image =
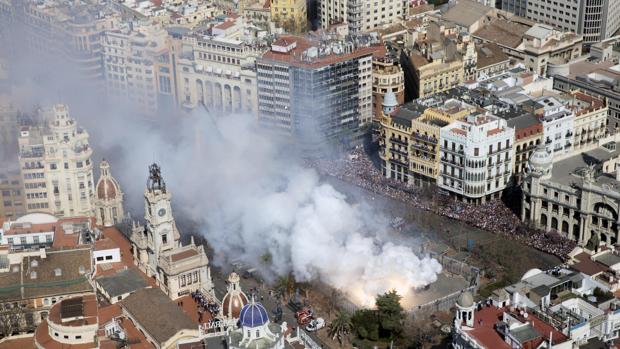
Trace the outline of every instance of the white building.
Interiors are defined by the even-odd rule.
[[[61,224],[57,218],[51,215],[43,213],[33,213],[21,217],[13,221],[9,221],[5,222],[0,230],[0,244],[5,245],[9,245],[13,248],[26,248],[31,247],[35,248],[52,246],[54,240],[55,230],[61,228]]]
[[[182,55],[178,56],[177,67],[179,92],[178,101],[184,108],[192,109],[204,105],[211,110],[230,112],[243,112],[256,116],[257,112],[257,96],[255,59],[268,49],[257,42],[247,43],[237,38],[230,38],[223,34],[219,36],[211,36],[200,33],[190,33],[182,38]],[[233,23],[231,20],[222,24]]]
[[[173,300],[195,291],[200,291],[208,297],[214,297],[213,285],[210,272],[209,261],[203,246],[196,246],[192,240],[189,245],[181,246],[179,233],[171,209],[171,194],[167,189],[158,165],[154,164],[149,167],[150,173],[148,184],[144,194],[145,202],[145,222],[144,226],[134,223],[131,238],[134,261],[138,268],[149,276],[154,278],[164,293]]]
[[[543,126],[543,143],[545,144],[547,151],[553,154],[554,159],[561,158],[571,154],[573,148],[574,130],[574,112],[565,107],[557,98],[550,96],[542,96],[534,100],[542,105],[544,109],[543,114],[539,116]]]
[[[319,13],[322,28],[327,29],[332,25],[342,23],[348,23],[349,33],[354,34],[372,31],[383,26],[390,25],[403,19],[407,10],[407,2],[398,0],[385,0],[380,2],[369,0],[320,0]]]
[[[107,91],[109,96],[114,99],[122,102],[144,114],[150,115],[165,107],[175,105],[175,91],[173,69],[169,46],[169,40],[168,33],[163,28],[153,25],[144,25],[139,27],[127,26],[105,32],[102,39],[103,53],[102,57]]]
[[[44,112],[45,125],[37,127],[25,127],[21,130],[19,140],[19,157],[21,173],[23,178],[26,203],[28,212],[45,212],[61,217],[92,216],[93,212],[94,186],[91,158],[92,151],[88,141],[89,135],[85,130],[78,128],[75,120],[70,117],[67,105],[59,104]]]
[[[454,194],[468,202],[483,202],[489,198],[499,196],[508,183],[512,173],[511,160],[511,154],[514,141],[514,129],[508,127],[506,121],[488,113],[474,112],[463,119],[455,121],[440,129],[440,177],[438,181],[439,187]]]
[[[96,197],[94,202],[95,210],[95,215],[97,220],[97,224],[101,226],[108,227],[113,226],[122,221],[124,217],[123,200],[123,194],[118,183],[112,176],[110,170],[110,166],[108,162],[104,160],[100,164],[100,177],[96,186]]]

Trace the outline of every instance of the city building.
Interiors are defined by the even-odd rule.
[[[17,252],[12,252],[7,249],[0,250],[0,257],[2,268],[0,272],[0,289],[2,293],[2,305],[3,313],[14,311],[19,324],[10,335],[17,333],[33,332],[37,326],[50,316],[52,306],[67,298],[91,294],[93,289],[88,279],[92,271],[90,253],[90,248],[86,247],[54,250],[38,249],[27,253]],[[15,305],[16,309],[11,310]],[[36,283],[36,287],[31,286]]]
[[[96,342],[97,332],[99,328],[98,319],[98,309],[97,298],[93,293],[88,295],[72,297],[63,299],[52,306],[46,319],[38,326],[34,338],[36,349],[44,349],[62,347],[78,346],[85,349],[96,348],[100,348]]]
[[[171,25],[183,26],[190,29],[205,21],[210,19],[220,12],[218,6],[223,2],[198,0],[166,1],[147,1],[121,0],[113,4],[115,10],[122,14],[124,18],[131,18],[142,21],[147,21],[164,26]]]
[[[0,217],[4,217],[8,219],[14,219],[25,214],[26,212],[26,206],[24,198],[24,188],[21,175],[19,171],[10,171],[6,173],[0,173]]]
[[[0,244],[8,246],[12,250],[24,250],[55,247],[73,246],[84,242],[85,238],[82,233],[92,231],[92,225],[89,217],[69,218],[64,218],[60,219],[52,215],[45,213],[31,213],[19,217],[14,220],[6,220],[0,229]]]
[[[475,46],[476,52],[475,73],[474,78],[477,80],[485,80],[491,77],[505,73],[510,67],[510,59],[496,43],[489,43],[487,44],[479,44]]]
[[[418,53],[413,53],[405,60],[408,64],[403,67],[406,78],[411,80],[414,93],[414,98],[422,98],[446,91],[463,83],[465,79],[464,63],[460,57],[456,56],[450,60],[446,60],[440,55],[437,57],[425,57]]]
[[[507,11],[536,22],[549,25],[565,31],[569,31],[583,35],[585,44],[591,44],[608,38],[615,35],[620,28],[620,10],[617,5],[613,0],[604,0],[600,1],[590,0],[575,0],[570,3],[562,2],[551,2],[543,0],[501,0],[502,10]]]
[[[620,82],[620,65],[615,65],[613,61],[604,61],[600,62],[596,61],[581,61],[569,65],[569,71],[562,74],[554,74],[553,88],[560,91],[567,92],[578,90],[606,101],[608,109],[608,115],[606,124],[608,131],[615,132],[620,126],[620,88],[618,87]]]
[[[242,310],[245,305],[249,304],[249,299],[245,293],[241,290],[240,283],[240,278],[238,274],[232,271],[228,278],[228,288],[227,292],[222,299],[221,315],[226,319],[239,319]]]
[[[382,162],[382,170],[384,176],[402,181],[417,186],[423,186],[436,182],[439,175],[440,161],[440,151],[439,146],[440,130],[456,120],[464,117],[476,109],[452,98],[441,102],[430,99],[405,104],[390,114],[385,114],[381,122],[380,155]]]
[[[373,95],[373,114],[376,120],[380,117],[383,109],[383,96],[388,92],[393,92],[399,105],[404,103],[405,95],[404,74],[398,62],[390,57],[387,56],[373,59],[372,64],[372,77],[373,81],[372,85]]]
[[[523,221],[546,231],[554,230],[584,246],[593,238],[606,245],[614,246],[618,240],[618,226],[617,222],[620,198],[620,169],[618,162],[620,151],[614,136],[609,136],[598,141],[600,147],[553,162],[552,154],[543,146],[539,146],[529,159],[528,172],[524,178],[521,217]]]
[[[344,23],[348,24],[349,33],[354,34],[359,34],[363,32],[369,32],[381,27],[398,22],[404,18],[406,9],[406,2],[395,0],[388,0],[385,2],[375,2],[368,0],[321,0],[319,3],[319,16],[322,28],[327,30],[332,24]]]
[[[605,101],[599,98],[587,95],[579,91],[574,91],[567,96],[569,109],[573,109],[575,115],[574,120],[574,127],[573,146],[576,151],[587,148],[598,147],[598,140],[606,136],[606,128],[608,109]]]
[[[43,112],[44,124],[35,126],[26,126],[21,129],[19,139],[19,157],[20,167],[24,188],[24,193],[27,212],[45,212],[61,217],[91,216],[93,212],[94,184],[91,159],[92,150],[89,146],[88,140],[89,136],[86,131],[78,127],[74,119],[70,117],[68,107],[58,103],[50,109]]]
[[[105,83],[108,94],[113,100],[121,102],[147,115],[151,115],[161,110],[172,107],[176,101],[176,91],[174,71],[168,34],[163,28],[153,25],[123,25],[103,33],[101,41]]]
[[[305,0],[272,0],[270,4],[271,18],[277,26],[284,28],[289,33],[301,33],[306,31],[308,26],[307,17],[307,5]]]
[[[131,294],[120,302],[123,314],[134,323],[137,329],[145,335],[148,341],[157,349],[167,349],[178,348],[177,343],[197,338],[199,334],[198,327],[178,305],[174,303],[158,288],[142,288]]]
[[[20,21],[25,25],[22,34],[26,36],[23,41],[34,53],[51,59],[67,67],[73,68],[77,76],[86,82],[90,82],[98,86],[103,82],[104,73],[101,37],[104,32],[115,28],[120,20],[120,16],[103,3],[77,3],[66,1],[50,1],[45,3],[25,2],[23,11],[18,11]]]
[[[507,126],[506,120],[502,119],[487,112],[475,111],[464,118],[453,122],[440,130],[440,166],[438,182],[439,188],[446,190],[467,202],[480,203],[492,198],[500,197],[503,189],[509,184],[512,173],[512,149],[514,145],[515,131]]]
[[[370,37],[360,37],[354,42],[322,42],[294,36],[281,36],[272,45],[270,50],[257,60],[258,112],[259,124],[268,130],[289,136],[304,149],[316,149],[326,144],[346,150],[360,143],[363,130],[372,121],[372,63],[373,55],[384,55],[385,49]]]
[[[132,252],[135,265],[149,277],[155,278],[157,284],[168,297],[176,299],[195,291],[200,291],[209,297],[214,298],[214,292],[209,265],[209,261],[203,246],[196,246],[192,240],[190,244],[184,246],[180,245],[180,234],[176,226],[171,207],[171,194],[167,189],[158,165],[154,164],[149,167],[149,175],[148,184],[144,194],[145,204],[145,225],[139,225],[134,221],[131,233]]]
[[[574,125],[575,113],[564,105],[559,99],[553,96],[547,96],[543,95],[533,100],[543,107],[537,115],[540,119],[543,126],[543,130],[544,144],[548,152],[550,152],[555,159],[564,157],[571,154],[573,150],[574,130]]]
[[[531,156],[537,146],[543,142],[543,126],[540,120],[531,113],[527,113],[507,120],[507,126],[515,129],[515,142],[513,148],[513,171],[515,184],[520,184],[527,167],[529,157]]]
[[[96,188],[94,204],[94,208],[97,225],[108,227],[116,225],[124,219],[123,198],[124,194],[121,189],[118,183],[111,174],[110,170],[110,166],[108,162],[104,160],[100,163],[100,177],[95,187]]]
[[[492,20],[472,34],[476,39],[483,42],[494,43],[501,47],[505,54],[516,61],[524,64],[527,70],[542,76],[552,76],[560,71],[566,70],[569,64],[575,61],[582,55],[583,37],[572,32],[564,32],[543,24],[533,24],[526,21],[498,18]]]
[[[269,48],[258,40],[248,42],[238,39],[233,39],[223,35],[210,35],[206,32],[197,31],[186,33],[182,39],[182,54],[177,57],[177,81],[179,89],[179,104],[188,109],[207,107],[210,111],[241,112],[257,116],[257,82],[255,61]]]

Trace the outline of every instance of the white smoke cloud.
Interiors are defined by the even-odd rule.
[[[47,105],[60,102],[69,104],[72,116],[91,134],[91,144],[95,150],[93,157],[95,162],[104,157],[110,161],[113,173],[120,182],[125,193],[126,204],[138,217],[143,215],[142,196],[147,176],[147,166],[154,160],[161,165],[164,178],[173,196],[173,204],[177,217],[188,217],[195,222],[215,251],[214,263],[226,266],[232,260],[242,260],[253,265],[259,265],[267,275],[282,275],[292,272],[298,281],[320,280],[347,293],[356,303],[371,306],[376,295],[394,289],[406,297],[414,289],[434,282],[442,268],[436,260],[417,256],[408,244],[398,242],[387,233],[388,218],[363,204],[353,204],[331,185],[323,183],[316,171],[302,167],[293,146],[256,130],[253,117],[245,115],[218,115],[212,118],[202,111],[189,115],[180,112],[157,116],[147,120],[138,118],[135,113],[115,104],[107,104],[98,92],[74,79],[66,78],[73,72],[63,68],[47,69],[34,75],[32,68],[42,67],[35,57],[33,62],[20,62],[19,69],[11,71],[19,82],[12,94],[19,106],[27,111],[34,104]],[[268,253],[273,261],[267,266],[260,261]]]

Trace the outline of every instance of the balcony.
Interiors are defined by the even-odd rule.
[[[462,149],[457,149],[459,150],[447,148],[442,146],[443,147],[440,147],[441,150],[447,152],[454,154],[458,154],[462,155],[464,154],[464,150]]]
[[[429,136],[422,134],[419,133],[419,132],[415,132],[412,134],[413,138],[434,144],[437,144],[438,140],[433,136]]]
[[[551,144],[552,142],[553,141],[549,138],[547,138],[547,141],[546,139],[545,144]]]
[[[390,151],[396,153],[406,156],[408,156],[408,152],[407,151],[392,147],[393,148],[389,148]]]
[[[405,140],[399,139],[395,137],[391,137],[390,140],[391,142],[407,146],[408,144]]]
[[[573,132],[572,131],[568,131],[566,134],[566,137],[570,137],[573,136]]]
[[[411,146],[412,148],[420,150],[424,152],[433,153],[435,152],[435,148],[433,147],[428,146],[420,144],[412,144]]]
[[[410,166],[402,160],[393,158],[390,158],[389,161],[393,163],[398,164],[407,168]]]

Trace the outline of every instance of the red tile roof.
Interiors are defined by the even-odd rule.
[[[172,261],[173,262],[175,262],[184,259],[189,258],[198,254],[199,253],[195,250],[191,249],[175,254],[171,255],[170,257]]]
[[[587,253],[583,252],[574,257],[578,262],[569,266],[575,270],[583,273],[587,275],[592,276],[603,272],[609,269],[608,268],[592,260],[590,256]]]

